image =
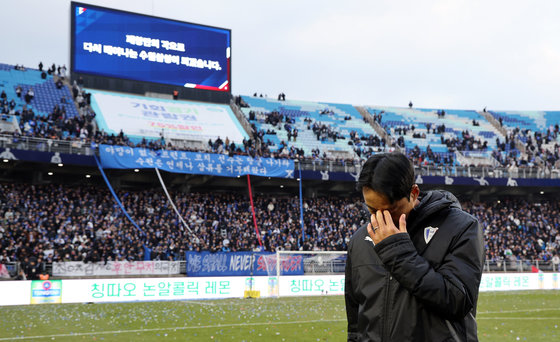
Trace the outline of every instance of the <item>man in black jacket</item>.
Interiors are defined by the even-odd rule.
[[[483,234],[476,218],[461,210],[458,200],[450,192],[440,191],[420,192],[418,185],[414,184],[414,171],[412,163],[402,153],[374,154],[364,165],[357,183],[370,214],[370,223],[357,231],[349,242],[346,269],[345,297],[348,323],[348,341],[470,341],[478,341],[475,317],[479,286],[484,262]]]

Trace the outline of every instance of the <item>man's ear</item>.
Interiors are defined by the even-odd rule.
[[[417,184],[414,184],[412,188],[410,196],[412,197],[410,198],[412,202],[415,202],[419,196],[420,190]]]

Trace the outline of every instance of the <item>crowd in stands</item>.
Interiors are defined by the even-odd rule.
[[[407,150],[407,155],[412,161],[414,165],[424,165],[422,166],[431,165],[452,165],[454,160],[453,153],[447,153],[443,154],[439,153],[434,153],[428,144],[426,151],[422,151],[417,145],[412,149]]]
[[[473,203],[469,202],[463,203],[463,207],[479,219],[480,224],[485,228],[486,254],[487,260],[491,261],[539,259],[545,261],[549,261],[556,255],[560,255],[560,219],[558,215],[560,208],[560,201],[542,201],[530,202],[526,200],[514,199],[506,199],[498,201],[479,203]]]
[[[54,62],[46,71],[49,75],[56,75],[63,78],[66,77],[67,73],[67,69],[65,65],[59,66],[61,65],[57,66],[56,65]],[[44,71],[44,66],[41,60],[38,65],[38,70],[42,72]]]
[[[351,234],[363,221],[360,208],[352,200],[331,197],[305,200],[306,239],[302,242],[300,224],[295,213],[299,211],[299,200],[295,197],[274,198],[256,196],[254,200],[263,248],[261,248],[253,226],[249,201],[246,195],[227,193],[203,194],[199,193],[181,194],[174,198],[175,203],[194,234],[190,234],[181,224],[162,191],[117,192],[125,208],[141,229],[140,231],[124,216],[108,190],[85,186],[72,188],[55,185],[1,184],[0,235],[0,262],[21,262],[26,270],[31,263],[38,269],[44,268],[45,263],[56,261],[79,261],[90,262],[116,260],[184,260],[186,251],[243,251],[260,250],[273,251],[277,249],[296,250],[345,250]]]
[[[311,126],[309,122],[307,128],[309,129],[311,128],[316,137],[320,141],[331,141],[335,142],[339,139],[343,139],[345,138],[341,133],[336,130],[330,125],[325,124],[315,121]]]
[[[303,239],[299,217],[299,198],[295,196],[255,196],[254,203],[261,241],[256,235],[252,220],[250,203],[246,194],[228,193],[176,193],[173,199],[192,234],[181,223],[161,190],[121,191],[117,193],[128,213],[139,226],[140,231],[124,216],[108,190],[92,186],[71,187],[56,185],[0,184],[0,262],[19,262],[32,279],[51,261],[76,261],[93,262],[117,260],[185,260],[185,251],[221,251],[330,250],[346,250],[350,237],[369,217],[362,207],[358,197],[330,197],[304,198],[304,215],[305,239]],[[510,199],[500,202],[463,203],[463,208],[478,218],[485,232],[487,259],[492,262],[514,259],[537,259],[549,261],[560,252],[560,206],[558,201],[544,201],[532,202]]]
[[[382,110],[378,113],[375,109],[371,115],[374,121],[379,123],[380,124],[381,124],[383,115],[386,112]],[[364,122],[367,122],[367,120],[364,116]]]
[[[55,105],[48,115],[38,115],[30,105],[35,97],[35,93],[33,87],[29,87],[24,94],[21,86],[18,85],[15,90],[19,103],[25,102],[23,105],[17,106],[16,99],[8,99],[7,95],[4,90],[0,95],[0,106],[2,109],[2,114],[8,114],[18,117],[20,131],[15,131],[11,132],[14,143],[25,137],[41,138],[61,140],[79,140],[84,142],[93,138],[94,129],[93,122],[95,114],[90,107],[90,94],[80,88],[79,83],[75,81],[72,87],[73,99],[68,99],[64,95],[57,99],[60,103]],[[64,86],[64,81],[67,71],[65,66],[57,66],[54,64],[46,71],[43,70],[43,64],[39,62],[39,69],[46,77],[46,73],[58,75],[55,84],[59,90]],[[66,105],[73,105],[72,100],[76,101],[79,109],[79,116],[67,116]],[[20,65],[15,68],[21,71],[26,71]]]
[[[230,156],[237,155],[244,155],[254,157],[272,157],[281,158],[281,156],[270,152],[268,146],[272,143],[264,143],[263,138],[264,132],[261,131],[256,134],[254,139],[243,139],[242,146],[232,141],[227,137],[223,140],[219,137],[213,141],[211,138],[208,143],[209,152],[221,154],[226,154]]]
[[[0,95],[0,107],[2,114],[8,114],[12,115],[16,113],[15,112],[16,103],[14,99],[8,100],[7,95],[3,89]]]
[[[518,139],[523,142],[526,148],[526,158],[519,161],[523,164],[531,164],[543,169],[546,172],[553,168],[556,169],[560,169],[560,145],[558,139],[560,133],[560,129],[558,123],[553,127],[549,128],[545,131],[541,132],[534,132],[530,130],[526,130],[514,129],[512,134],[515,134]]]
[[[512,171],[514,176],[520,168],[529,167],[536,167],[537,173],[544,177],[549,175],[553,169],[560,170],[560,145],[557,141],[560,134],[560,128],[557,124],[542,132],[533,132],[529,130],[522,130],[518,127],[506,132],[504,141],[496,137],[496,148],[491,150],[491,156],[501,165]],[[476,151],[481,152],[490,151],[488,142],[477,138],[467,130],[463,131],[460,136],[450,137],[444,134],[447,130],[445,125],[434,125],[430,123],[424,123],[427,134],[439,134],[441,145],[446,145],[450,153],[444,155],[432,152],[429,146],[425,150],[421,150],[417,147],[406,150],[407,155],[416,162],[437,166],[453,164],[454,158],[450,155],[455,151]],[[390,127],[383,124],[383,110],[378,113],[374,111],[372,115],[375,121],[382,125],[389,135],[396,135],[396,145],[403,149],[405,148],[405,136],[409,135],[413,138],[427,138],[426,134],[418,132],[413,124],[408,124],[394,127]],[[517,140],[525,146],[526,153],[521,153],[517,148]],[[445,116],[445,110],[438,110],[436,114],[440,117]],[[480,126],[478,121],[472,120],[473,126]],[[503,119],[499,116],[499,123],[503,124]]]
[[[349,144],[354,146],[355,158],[363,160],[380,150],[399,148],[406,150],[407,155],[420,164],[438,166],[455,164],[455,160],[452,155],[454,151],[489,151],[488,142],[479,139],[466,130],[459,136],[446,135],[446,125],[425,124],[425,130],[418,131],[416,126],[410,124],[391,128],[383,125],[383,111],[372,113],[374,120],[383,126],[388,133],[397,136],[394,146],[387,146],[385,140],[373,135],[360,136],[355,132],[350,132],[349,137],[344,135],[331,125],[308,118],[304,119],[308,130],[312,130],[318,141],[325,142],[335,142],[341,139],[347,139]],[[139,142],[133,142],[122,132],[116,135],[97,130],[94,123],[95,113],[90,107],[91,95],[81,88],[83,83],[81,78],[71,84],[71,92],[80,116],[68,117],[66,113],[66,104],[73,101],[62,96],[59,100],[61,105],[56,105],[48,115],[37,115],[31,107],[25,106],[18,108],[14,99],[9,99],[4,91],[0,95],[0,110],[3,115],[15,115],[20,118],[19,123],[21,133],[13,132],[14,143],[25,137],[33,137],[73,141],[78,141],[85,145],[94,147],[101,144],[123,145],[133,147],[143,147],[157,150],[166,148],[179,150],[198,151],[200,147],[173,147],[161,139],[145,139]],[[281,158],[320,160],[334,160],[338,163],[346,164],[355,160],[346,160],[331,156],[324,152],[314,151],[309,155],[305,155],[304,151],[291,145],[291,141],[296,142],[300,133],[295,126],[295,119],[277,112],[265,113],[257,113],[250,111],[249,120],[262,119],[266,123],[272,125],[275,129],[260,130],[251,124],[253,138],[244,141],[243,145],[231,143],[226,144],[210,141],[205,151],[233,155],[242,155]],[[557,141],[559,133],[559,125],[542,132],[533,132],[517,128],[509,131],[505,137],[505,141],[496,140],[496,149],[491,150],[491,156],[503,166],[508,168],[515,174],[520,168],[535,167],[541,176],[546,177],[554,170],[560,170],[560,147]],[[441,144],[447,146],[449,153],[434,153],[429,146],[425,148],[405,148],[405,136],[409,135],[413,138],[426,138],[426,134],[436,134],[440,136]],[[56,85],[59,89],[63,87],[67,71],[65,66],[54,65],[43,71],[43,64],[39,62],[39,70],[50,75],[56,75]],[[282,130],[287,132],[287,141],[281,141],[277,150],[271,151],[273,144],[265,135],[273,135]],[[36,95],[30,86],[25,93],[19,86],[16,90],[17,96],[29,104]],[[526,148],[526,153],[519,153],[516,147],[516,141],[522,141]],[[240,95],[234,101],[241,107],[248,107]],[[333,114],[326,108],[319,114],[324,115]],[[438,117],[445,116],[445,110],[437,110]],[[278,96],[284,101],[286,96],[282,93]],[[499,116],[498,120],[503,124],[503,119]],[[473,119],[473,125],[478,125],[477,121]]]
[[[460,138],[455,137],[451,138],[444,138],[443,134],[440,138],[442,143],[446,145],[450,151],[488,151],[488,141],[481,141],[480,139],[476,139],[474,135],[467,131],[463,131]]]
[[[249,121],[259,120],[267,124],[272,125],[275,129],[267,129],[266,131],[257,128],[254,122],[251,125],[254,139],[249,141],[250,144],[254,143],[254,148],[247,150],[247,149],[236,152],[236,154],[255,155],[264,157],[281,158],[317,160],[334,160],[340,164],[344,164],[353,161],[339,158],[335,158],[317,149],[312,150],[310,155],[306,155],[304,150],[290,145],[290,141],[296,142],[298,137],[299,131],[295,126],[295,119],[275,111],[268,113],[258,113],[250,110],[249,115]],[[360,147],[361,145],[370,146],[385,146],[385,142],[380,140],[377,136],[360,137],[354,132],[350,132],[350,136],[346,137],[335,130],[332,126],[320,123],[308,117],[302,119],[306,124],[306,129],[313,131],[318,141],[329,141],[336,142],[337,139],[344,139],[348,138],[357,146],[356,150],[358,155],[365,154],[367,149]],[[288,141],[281,141],[276,151],[272,152],[269,147],[274,145],[269,139],[265,139],[264,135],[275,135],[282,130],[286,130]],[[321,114],[325,115],[333,112],[325,109]],[[351,117],[347,116],[344,120],[351,120]]]
[[[560,144],[558,140],[560,133],[560,129],[558,124],[543,131],[538,131],[534,132],[527,129],[522,130],[518,127],[512,129],[508,131],[504,142],[497,138],[496,143],[497,149],[492,151],[492,156],[502,165],[507,167],[513,175],[517,174],[521,168],[531,167],[536,168],[538,177],[546,177],[550,175],[553,170],[560,170]],[[516,146],[516,141],[520,142],[523,146],[525,150],[524,154],[517,153]]]

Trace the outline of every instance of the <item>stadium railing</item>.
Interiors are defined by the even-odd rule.
[[[505,273],[550,272],[560,272],[560,267],[549,260],[532,259],[522,260],[486,260],[483,271],[486,273]],[[319,261],[313,259],[315,255],[324,255],[329,252],[320,251],[310,252],[289,251],[281,255],[303,255],[303,253],[311,253],[308,262],[304,262],[304,272],[306,275],[327,274],[344,274],[345,258],[339,257],[345,252],[336,252],[340,254],[333,254],[334,258],[325,258]],[[19,268],[19,262],[11,262],[6,264],[11,276],[17,275]],[[107,276],[111,278],[144,277],[150,276],[153,277],[168,277],[171,275],[120,275],[116,276]],[[187,261],[179,261],[179,274],[184,275],[187,273]],[[88,276],[74,277],[70,276],[66,277],[54,277],[57,278],[101,278],[104,276],[96,275]],[[46,263],[46,273],[52,276],[52,263]],[[271,256],[271,264],[275,264],[279,259],[276,254]],[[271,267],[272,270],[269,275],[274,276],[279,268],[275,267]]]
[[[55,152],[71,154],[89,155],[93,156],[94,152],[90,144],[77,140],[69,140],[71,141],[41,138],[21,136],[15,136],[11,134],[0,134],[0,148],[9,148],[23,150],[27,150],[45,152]]]
[[[13,278],[17,276],[19,272],[20,268],[20,263],[18,262],[3,262],[4,265],[9,274],[9,276]],[[0,280],[10,280],[10,279],[0,276]]]
[[[487,177],[494,178],[559,178],[560,170],[552,169],[547,172],[542,168],[532,166],[520,167],[515,171],[505,167],[477,166],[453,166],[441,165],[437,166],[431,165],[415,165],[415,174],[422,176],[441,176],[458,177],[481,178]],[[328,160],[309,160],[303,159],[301,163],[302,170],[325,171],[334,172],[359,173],[364,160],[356,160],[353,162],[348,162],[342,163],[338,161]]]
[[[497,261],[491,260],[486,260],[484,268],[484,272],[542,272],[560,272],[559,266],[553,263],[549,260],[541,260],[537,259],[531,260],[501,260]]]
[[[505,167],[491,167],[487,166],[477,167],[473,166],[423,165],[416,165],[415,170],[416,174],[422,176],[440,176],[481,178],[485,177],[508,178],[560,178],[560,170],[554,169],[548,171],[542,168],[531,166],[520,166],[515,172]],[[89,143],[78,140],[60,140],[20,136],[16,137],[11,134],[0,134],[0,148],[7,148],[47,152],[56,152],[72,154],[89,155],[93,156],[96,151]],[[300,163],[302,170],[322,171],[351,173],[356,174],[360,172],[361,166],[366,160],[361,159],[357,159],[345,161],[324,159],[301,159]]]

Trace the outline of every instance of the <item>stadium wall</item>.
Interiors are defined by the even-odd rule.
[[[217,277],[173,278],[134,278],[21,281],[0,281],[0,306],[50,303],[96,303],[177,300],[192,300],[238,298],[244,297],[246,291],[258,291],[261,297],[340,295],[344,294],[344,275],[323,275],[321,276],[281,276],[278,282],[276,277],[263,276],[255,277]],[[483,275],[480,288],[480,292],[531,290],[560,290],[560,273],[488,273]]]

